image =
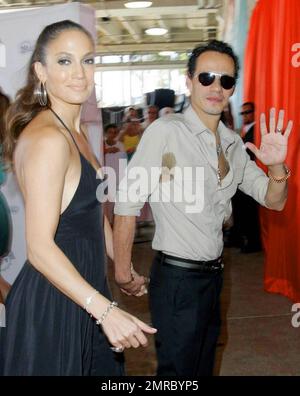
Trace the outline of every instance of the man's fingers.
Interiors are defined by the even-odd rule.
[[[261,134],[262,136],[267,134],[268,133],[266,123],[266,118],[264,113],[263,112],[260,116],[260,128]]]
[[[277,130],[282,131],[284,122],[284,111],[282,108],[279,112],[278,120],[276,130],[277,132]]]
[[[293,121],[290,120],[288,123],[287,127],[284,133],[284,136],[288,139],[289,136],[291,132],[293,125]]]
[[[143,296],[143,295],[148,293],[148,292],[147,288],[143,285],[140,290],[137,294],[135,294],[136,297],[140,297]]]
[[[132,295],[132,294],[128,292],[128,291],[123,288],[120,288],[121,291],[125,294],[129,296]]]
[[[270,111],[269,128],[270,133],[275,133],[275,127],[276,123],[275,118],[275,108],[271,108]]]

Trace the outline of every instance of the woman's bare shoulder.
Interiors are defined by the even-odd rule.
[[[51,153],[54,149],[59,155],[59,152],[66,153],[70,153],[70,146],[68,140],[65,135],[62,131],[47,115],[39,114],[28,124],[22,132],[18,140],[16,151],[16,155],[21,152],[23,153],[28,152],[33,153],[37,150],[41,150],[46,153]]]

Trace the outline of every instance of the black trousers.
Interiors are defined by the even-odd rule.
[[[157,376],[209,376],[213,374],[215,352],[221,324],[220,309],[220,295],[223,280],[222,271],[214,273],[209,273],[162,264],[160,256],[156,254],[151,271],[149,288],[150,308],[153,326],[158,329],[155,339],[158,363]]]

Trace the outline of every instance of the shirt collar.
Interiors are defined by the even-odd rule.
[[[252,127],[253,126],[255,125],[255,121],[249,124],[246,124],[244,127],[245,133],[247,133]]]
[[[230,144],[235,142],[235,136],[237,136],[237,134],[229,128],[225,126],[225,124],[221,121],[220,121],[218,126],[218,130],[220,137],[227,141]]]
[[[211,133],[208,127],[206,127],[197,114],[193,108],[190,104],[184,112],[184,117],[187,123],[189,124],[191,132],[195,135],[200,134],[204,132],[208,132]],[[229,143],[233,143],[235,140],[234,136],[235,136],[234,132],[230,129],[225,126],[223,122],[220,121],[218,127],[218,131],[220,135],[220,137],[229,142]]]

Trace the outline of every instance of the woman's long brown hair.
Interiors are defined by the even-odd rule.
[[[5,95],[0,88],[0,143],[2,146],[4,137],[5,122],[5,119],[10,103],[9,97]]]

